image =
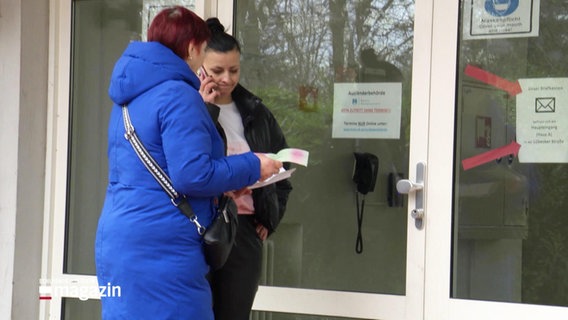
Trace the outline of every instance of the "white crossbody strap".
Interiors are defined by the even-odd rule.
[[[189,218],[192,223],[196,225],[199,234],[203,235],[207,229],[200,225],[195,214],[185,196],[180,196],[173,186],[171,180],[143,145],[136,133],[129,116],[127,105],[123,105],[122,109],[125,131],[124,138],[129,141],[137,155],[144,165],[169,196],[173,205],[177,207],[180,211]]]

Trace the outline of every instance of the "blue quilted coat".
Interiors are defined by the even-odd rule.
[[[114,104],[111,114],[108,131],[109,184],[96,235],[95,254],[97,277],[100,286],[115,288],[111,294],[102,295],[102,315],[105,320],[114,319],[143,320],[176,319],[213,320],[210,288],[206,278],[209,268],[204,259],[201,240],[194,225],[172,205],[167,195],[144,166],[125,137],[121,105],[127,104],[134,128],[148,150],[170,177],[177,191],[187,196],[201,224],[206,226],[211,222],[215,207],[215,198],[225,191],[240,189],[259,180],[260,162],[253,153],[225,157],[223,143],[198,92],[199,80],[184,61],[167,48],[157,42],[132,42],[117,62],[111,78],[109,94]]]

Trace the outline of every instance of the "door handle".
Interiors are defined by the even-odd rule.
[[[398,192],[402,194],[406,194],[415,193],[415,208],[411,212],[411,217],[415,219],[415,226],[419,229],[421,229],[423,225],[423,219],[425,214],[424,205],[424,191],[426,171],[426,166],[425,162],[418,162],[416,166],[416,181],[412,181],[408,179],[402,179],[397,182],[396,187]]]

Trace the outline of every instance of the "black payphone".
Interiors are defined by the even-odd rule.
[[[354,152],[355,162],[354,166],[353,179],[356,185],[357,193],[356,191],[357,213],[357,223],[358,229],[356,243],[356,252],[360,254],[363,250],[362,231],[362,225],[365,200],[365,195],[369,192],[374,191],[378,173],[379,160],[377,156],[370,153]],[[362,201],[359,200],[359,194],[363,194]]]

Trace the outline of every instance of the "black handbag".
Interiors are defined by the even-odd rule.
[[[216,216],[208,228],[203,227],[199,222],[190,204],[185,196],[181,195],[174,189],[170,179],[146,149],[137,135],[131,122],[128,111],[127,106],[123,104],[122,109],[125,131],[125,137],[131,144],[137,155],[145,166],[169,196],[172,202],[196,227],[198,232],[203,238],[203,246],[205,258],[207,262],[212,269],[216,270],[222,267],[226,261],[234,244],[238,225],[237,210],[236,206],[232,198],[225,196],[221,197],[219,203]]]
[[[216,270],[222,267],[226,261],[230,253],[235,240],[238,225],[237,210],[237,206],[231,197],[226,196],[222,196],[219,205],[215,219],[207,229],[203,236],[204,244],[204,252],[206,260],[212,269]]]

